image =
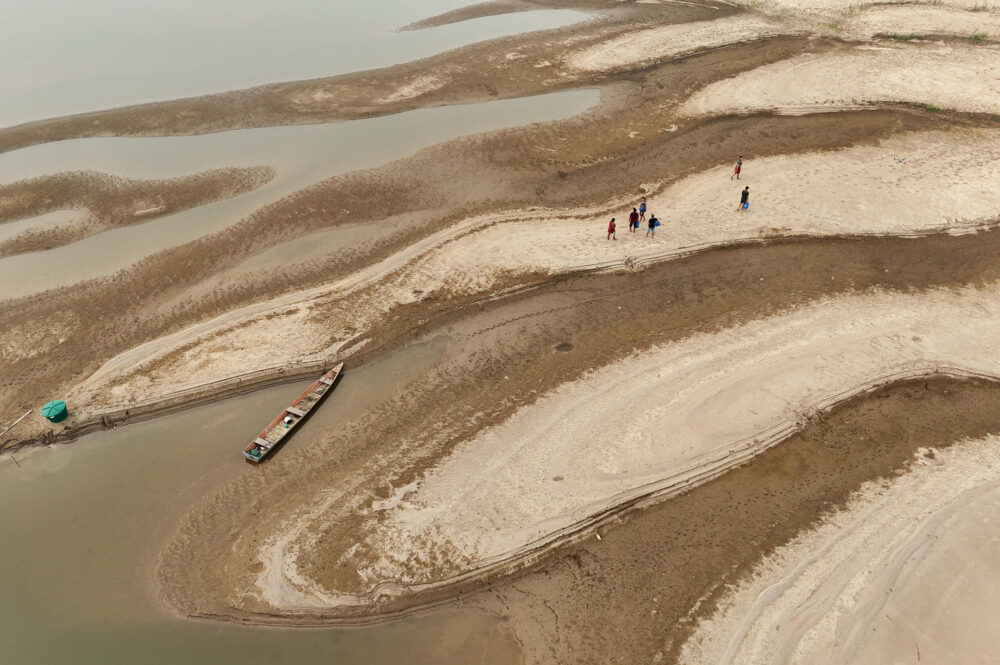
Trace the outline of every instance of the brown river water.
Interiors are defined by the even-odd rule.
[[[144,423],[88,436],[74,443],[19,454],[15,463],[5,454],[0,470],[0,663],[23,665],[96,663],[297,664],[313,662],[364,663],[506,664],[520,662],[519,647],[492,616],[468,610],[448,610],[377,626],[345,629],[278,629],[177,618],[158,603],[152,583],[157,554],[192,504],[206,492],[242,474],[258,470],[243,460],[240,450],[266,422],[307,385],[308,381],[273,388]],[[448,340],[439,338],[409,346],[371,365],[347,371],[334,393],[286,445],[286,449],[310,445],[326,430],[347,423],[353,415],[397,392],[443,358]]]
[[[447,610],[377,626],[346,629],[277,629],[179,618],[160,605],[153,584],[157,556],[188,510],[210,490],[257,469],[243,460],[240,450],[307,382],[277,387],[118,430],[93,434],[71,444],[0,457],[0,665],[141,664],[365,663],[505,664],[521,662],[519,645],[492,616],[468,610]],[[0,127],[60,114],[212,92],[266,82],[321,76],[407,61],[483,39],[584,21],[588,14],[567,11],[529,12],[480,19],[426,31],[396,32],[411,21],[468,4],[466,0],[284,2],[134,3],[118,0],[71,3],[43,0],[10,6],[0,51],[20,65],[0,74],[4,95]],[[128,228],[105,232],[62,248],[0,260],[0,298],[16,297],[114,272],[160,250],[227,227],[265,204],[331,175],[385,163],[435,143],[471,133],[576,115],[596,103],[600,92],[587,90],[458,107],[433,109],[347,123],[237,131],[197,137],[94,139],[50,143],[4,154],[0,160],[0,183],[74,169],[99,170],[130,177],[174,177],[217,166],[271,164],[279,172],[275,180],[255,192]],[[348,369],[336,391],[284,448],[307,446],[379,400],[388,398],[444,357],[446,338],[412,345],[368,366]],[[327,252],[366,236],[349,226],[275,248],[255,260],[309,259],[319,245]],[[80,211],[58,212],[5,225],[4,236],[73,223]]]

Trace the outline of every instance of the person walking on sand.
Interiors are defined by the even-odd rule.
[[[611,218],[608,228],[608,234],[607,239],[617,239],[615,234],[616,232],[616,227],[615,218]]]
[[[646,236],[649,237],[651,236],[655,238],[655,230],[659,223],[656,217],[651,213],[650,217],[648,221],[648,226]]]
[[[734,172],[731,176],[731,181],[734,177],[739,180],[742,166],[742,155],[740,155],[737,162],[735,166]]]
[[[642,197],[641,201],[639,205],[639,221],[645,221],[645,215],[647,208],[646,197]]]
[[[639,214],[635,207],[630,214],[629,219],[629,228],[630,232],[634,232],[638,229],[639,223]]]
[[[741,193],[740,204],[737,211],[747,210],[749,206],[749,186],[746,186]]]

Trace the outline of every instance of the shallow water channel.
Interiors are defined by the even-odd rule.
[[[0,299],[16,298],[111,274],[163,249],[191,241],[234,224],[265,205],[332,176],[384,164],[440,142],[474,133],[569,117],[584,111],[599,100],[599,90],[576,90],[517,99],[425,109],[376,118],[337,123],[239,130],[195,136],[148,138],[91,138],[54,142],[0,154],[0,183],[64,171],[91,170],[134,178],[166,178],[193,174],[213,167],[269,165],[278,173],[271,182],[249,193],[138,224],[110,230],[58,248],[0,259]]]
[[[152,583],[156,557],[185,512],[204,494],[242,474],[258,471],[241,457],[241,449],[308,381],[269,389],[144,423],[92,435],[73,443],[18,455],[19,466],[6,454],[0,464],[0,662],[22,665],[51,665],[87,663],[294,664],[321,662],[375,665],[383,663],[490,663],[503,664],[519,662],[517,643],[489,616],[477,612],[450,610],[374,627],[343,629],[276,629],[177,618],[158,605]],[[409,346],[370,365],[346,372],[335,392],[277,454],[302,446],[322,445],[322,432],[344,425],[353,415],[394,394],[442,359],[448,339],[439,338]]]
[[[273,82],[322,77],[407,62],[475,42],[528,31],[556,28],[586,19],[588,14],[567,10],[538,10],[482,18],[426,30],[399,32],[399,28],[420,19],[471,4],[470,0],[217,0],[208,3],[195,0],[144,0],[91,0],[83,3],[58,0],[4,3],[0,38],[0,62],[15,64],[0,70],[0,87],[5,93],[0,109],[0,127],[51,117],[145,102],[199,95]]]

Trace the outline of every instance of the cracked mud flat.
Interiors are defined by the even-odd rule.
[[[838,552],[858,537],[883,557],[933,529],[952,476],[984,484],[996,435],[998,299],[996,157],[995,47],[988,43],[848,43],[894,27],[955,35],[996,18],[955,2],[939,7],[878,7],[856,12],[836,2],[775,2],[749,13],[727,4],[617,3],[598,20],[538,35],[507,38],[385,70],[55,120],[0,132],[0,149],[91,134],[183,134],[246,126],[339,120],[435,105],[602,84],[602,104],[578,118],[453,141],[384,167],[341,176],[288,196],[217,233],[152,256],[122,274],[1,306],[5,402],[18,405],[38,399],[23,386],[64,391],[95,410],[260,368],[335,357],[358,363],[380,358],[414,339],[444,340],[444,358],[385,404],[362,410],[350,422],[205,495],[162,555],[156,582],[165,602],[181,614],[288,624],[370,622],[459,599],[505,616],[532,662],[725,662],[735,652],[751,663],[803,653],[862,624],[848,608],[854,560],[808,561],[817,541]],[[977,648],[958,628],[926,628],[951,605],[910,616],[910,631],[932,649]],[[858,509],[890,521],[895,508],[910,510],[914,531],[882,529],[885,542],[859,536]],[[628,234],[624,215],[642,193],[664,223],[656,238]],[[936,581],[928,580],[859,604],[899,612],[908,601],[929,604]],[[902,654],[910,635],[878,623],[888,638],[850,641],[854,654]],[[798,631],[777,631],[796,592],[824,597]],[[435,18],[438,23],[515,10],[536,3],[494,3]],[[757,604],[760,580],[789,590],[768,607]],[[729,181],[731,161],[740,152],[748,158],[740,182]],[[738,191],[751,185],[751,211],[735,214]],[[603,237],[611,215],[619,218],[619,241]],[[579,276],[577,267],[598,264],[613,270]],[[970,498],[953,514],[986,510]],[[107,306],[133,293],[127,312]],[[882,110],[846,110],[888,101]],[[967,589],[985,585],[969,572]]]

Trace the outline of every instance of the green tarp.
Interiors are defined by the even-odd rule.
[[[68,412],[66,403],[61,400],[53,400],[44,405],[41,410],[42,415],[52,422],[59,422],[66,419]]]

